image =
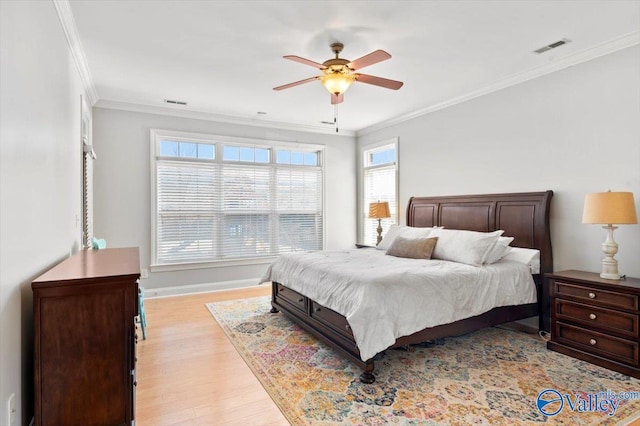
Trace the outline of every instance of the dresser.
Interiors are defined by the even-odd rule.
[[[549,349],[640,379],[640,279],[630,278],[621,281],[602,279],[597,273],[569,270],[545,275],[551,299],[551,340],[546,344]]]
[[[34,341],[35,425],[132,425],[134,417],[135,383],[135,348],[137,337],[135,331],[135,318],[138,313],[138,280],[140,273],[138,248],[116,248],[101,250],[83,250],[62,262],[32,282],[34,309]]]

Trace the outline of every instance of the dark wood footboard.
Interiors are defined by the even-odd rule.
[[[362,383],[371,383],[375,381],[373,359],[363,361],[347,320],[344,316],[321,305],[309,298],[275,281],[272,285],[272,313],[281,311],[304,329],[313,335],[356,365],[363,369],[360,379]],[[446,337],[460,335],[473,331],[492,326],[535,316],[538,312],[538,303],[522,305],[499,307],[480,315],[461,320],[448,324],[427,328],[410,335],[399,338],[390,348],[401,347]]]
[[[346,318],[334,311],[320,305],[309,298],[286,287],[281,284],[274,282],[272,286],[272,311],[281,311],[300,326],[356,365],[363,369],[363,373],[360,378],[363,383],[372,383],[375,379],[372,373],[374,368],[373,360],[361,361],[360,353]]]

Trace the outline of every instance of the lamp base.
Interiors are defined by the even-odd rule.
[[[377,236],[377,240],[376,247],[381,242],[382,238],[382,234],[381,219],[378,219]]]
[[[600,274],[601,278],[613,280],[621,280],[621,277],[618,272],[618,262],[614,257],[618,250],[618,245],[613,238],[613,231],[618,228],[611,225],[603,226],[603,229],[607,230],[607,237],[605,241],[602,245],[602,249],[605,257],[602,261],[602,270]]]
[[[600,277],[604,279],[615,280],[620,280],[621,278],[622,277],[618,274],[612,274],[604,273],[604,272],[600,274]]]

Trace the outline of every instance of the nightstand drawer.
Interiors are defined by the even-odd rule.
[[[277,289],[277,293],[276,298],[280,299],[286,302],[302,311],[306,313],[306,299],[303,295],[280,284],[278,284]]]
[[[597,307],[590,305],[572,302],[560,299],[555,299],[554,304],[556,319],[560,320],[580,323],[591,329],[596,328],[601,331],[614,333],[633,338],[639,337],[639,319],[638,315]]]
[[[551,293],[551,297],[561,297],[565,296],[582,301],[587,302],[592,305],[605,306],[637,311],[638,309],[638,295],[613,292],[575,284],[571,284],[556,280],[552,282]]]
[[[639,366],[638,350],[639,352],[639,342],[618,338],[601,333],[585,329],[560,322],[556,322],[555,327],[555,341],[593,354],[602,356],[608,359],[616,360],[621,362],[635,366]]]

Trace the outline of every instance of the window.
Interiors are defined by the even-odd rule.
[[[383,229],[382,234],[384,235],[391,224],[397,223],[397,141],[372,148],[363,150],[363,201],[362,240],[365,245],[376,245],[378,220],[368,218],[368,207],[371,202],[388,201],[391,217],[380,221]]]
[[[153,266],[198,263],[266,257],[299,250],[319,250],[323,248],[323,186],[322,147],[312,145],[301,147],[298,143],[293,150],[285,144],[225,137],[179,134],[175,132],[152,130],[152,169],[154,173],[152,181],[152,209],[155,220],[153,226]]]

